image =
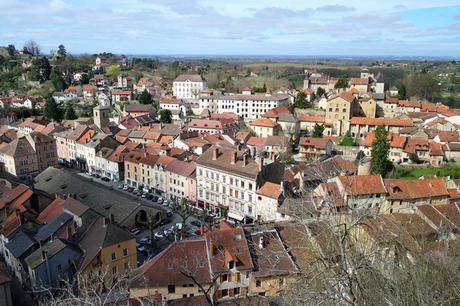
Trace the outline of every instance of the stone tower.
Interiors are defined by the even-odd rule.
[[[93,116],[94,124],[95,124],[101,129],[108,127],[109,123],[110,111],[109,107],[98,105],[93,110]]]

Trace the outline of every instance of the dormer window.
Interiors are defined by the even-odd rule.
[[[228,266],[228,267],[230,270],[235,268],[235,263],[232,259],[232,261],[229,261]]]

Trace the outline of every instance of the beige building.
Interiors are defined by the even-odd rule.
[[[350,129],[349,122],[350,118],[355,114],[359,113],[359,103],[355,95],[350,92],[342,92],[341,94],[335,95],[328,99],[327,103],[326,114],[326,123],[332,124],[332,135],[343,135]]]
[[[10,173],[17,176],[23,176],[28,174],[35,173],[39,171],[39,165],[36,152],[33,147],[29,142],[26,137],[20,137],[9,143],[2,143],[0,146],[0,161],[4,163],[5,170]]]

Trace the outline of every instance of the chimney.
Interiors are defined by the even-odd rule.
[[[211,255],[215,255],[213,254],[214,252],[214,247],[213,243],[211,239],[209,239],[209,252]]]
[[[236,159],[237,153],[238,152],[234,151],[231,153],[231,164],[234,165],[236,163]]]
[[[259,171],[262,171],[264,164],[264,158],[262,157],[260,157],[259,162]]]
[[[247,154],[245,154],[247,153],[243,154],[243,162],[242,167],[245,167],[247,164]]]
[[[110,218],[110,216],[108,217],[104,217],[103,227],[107,227],[110,223],[111,216]]]
[[[216,146],[213,150],[213,160],[216,160],[218,156],[219,152],[218,153],[218,149]]]
[[[264,238],[262,235],[259,239],[259,249],[263,249],[264,247]]]

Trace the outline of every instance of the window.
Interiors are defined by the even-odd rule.
[[[229,261],[229,269],[234,269],[235,265],[235,262],[233,261]]]
[[[168,293],[171,293],[169,294],[175,293],[175,285],[168,285]]]
[[[60,272],[62,270],[62,266],[60,264],[57,266],[57,270]]]
[[[240,293],[240,289],[241,288],[237,287],[235,288],[234,289],[234,295],[239,295]]]
[[[222,292],[222,297],[224,297],[228,296],[228,289],[223,289]]]
[[[261,281],[260,280],[256,280],[256,287],[259,287],[257,288],[261,287]]]
[[[221,283],[226,282],[228,279],[228,275],[224,274],[221,276]]]
[[[128,271],[129,269],[129,264],[130,263],[126,262],[125,261],[124,266],[125,271]]]
[[[112,260],[116,260],[116,253],[115,252],[111,254],[111,258]]]
[[[240,280],[240,272],[236,272],[234,275],[234,280],[235,282],[239,282]]]
[[[116,275],[117,273],[117,267],[115,266],[113,267],[112,268],[112,275]]]
[[[187,298],[187,294],[183,294],[182,297],[183,298]]]

